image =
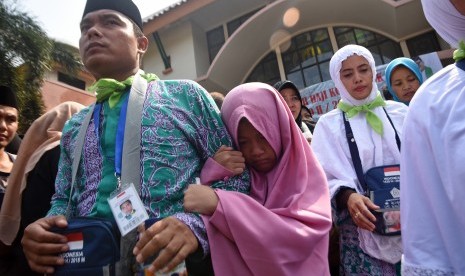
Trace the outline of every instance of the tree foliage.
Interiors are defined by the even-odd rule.
[[[17,93],[19,105],[20,120],[19,133],[24,133],[33,121],[43,113],[44,107],[41,95],[41,88],[43,84],[45,75],[53,66],[58,64],[67,72],[73,74],[76,70],[82,66],[78,56],[71,46],[61,43],[49,38],[45,32],[32,17],[25,13],[18,10],[13,2],[1,0],[0,6],[0,83],[12,87]]]

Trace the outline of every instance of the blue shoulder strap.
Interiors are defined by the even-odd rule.
[[[343,120],[345,126],[345,130],[349,148],[357,177],[360,183],[362,189],[365,191],[367,190],[367,186],[365,180],[363,170],[359,153],[358,148],[350,124],[348,120],[345,112],[342,112]],[[395,127],[390,117],[385,109],[383,109],[387,117],[395,132],[396,142],[400,152],[401,146],[401,142]]]
[[[141,188],[140,181],[140,142],[133,142],[136,141],[140,141],[141,125],[142,112],[146,89],[148,85],[146,80],[140,76],[140,71],[135,76],[129,96],[127,112],[131,116],[126,116],[126,120],[124,132],[124,142],[122,152],[122,168],[121,179],[123,183],[134,183],[134,186],[139,193]],[[83,122],[77,136],[76,143],[73,155],[72,174],[71,186],[66,214],[67,219],[73,216],[73,211],[71,207],[74,185],[79,165],[81,159],[82,151],[88,126],[92,117],[95,105],[90,107],[90,109]]]
[[[343,120],[345,126],[345,130],[348,143],[353,163],[356,173],[362,189],[366,191],[367,189],[366,183],[365,183],[363,175],[363,171],[361,162],[358,149],[350,124],[348,120],[345,112],[342,112]]]

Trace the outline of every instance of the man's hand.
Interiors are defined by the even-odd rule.
[[[22,241],[23,250],[30,266],[32,270],[41,273],[52,274],[55,266],[64,264],[64,259],[58,255],[69,250],[69,246],[67,244],[67,239],[65,236],[48,231],[53,227],[65,228],[68,224],[64,216],[55,216],[40,219],[31,224],[25,229]]]
[[[192,184],[188,186],[188,189],[184,193],[184,209],[189,212],[195,212],[206,215],[212,215],[215,211],[217,207],[219,201],[218,197],[213,189],[207,186],[195,184]]]
[[[135,247],[133,252],[136,256],[137,262],[142,263],[151,256],[159,254],[148,270],[152,272],[160,270],[167,272],[172,270],[179,264],[186,259],[188,255],[196,251],[199,245],[197,239],[189,227],[174,217],[168,217],[157,222],[140,234],[140,238]]]
[[[238,175],[242,173],[244,171],[245,167],[245,160],[240,151],[237,151],[233,150],[233,148],[222,145],[218,150],[213,157],[213,159],[224,167],[228,169],[234,173],[234,175]]]
[[[352,193],[349,197],[347,202],[348,210],[355,224],[359,227],[366,230],[371,231],[375,231],[375,225],[372,223],[376,221],[375,216],[371,213],[370,209],[375,210],[381,208],[376,205],[367,197],[357,193]]]

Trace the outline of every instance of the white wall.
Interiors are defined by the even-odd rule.
[[[207,72],[210,66],[210,65],[207,40],[205,31],[197,25],[193,24],[194,42],[194,47],[196,64],[197,76],[199,77],[204,76]]]
[[[194,48],[194,37],[191,23],[184,21],[159,32],[159,35],[167,55],[171,57],[171,66],[173,70],[172,72],[166,75],[162,73],[165,68],[158,49],[152,36],[149,37],[149,47],[144,57],[143,67],[145,71],[157,74],[162,79],[196,79],[197,77]]]

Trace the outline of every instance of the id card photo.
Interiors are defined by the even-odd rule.
[[[108,199],[111,209],[120,231],[122,236],[126,235],[128,233],[146,220],[148,217],[147,213],[133,185],[131,184],[124,187],[113,196]]]

